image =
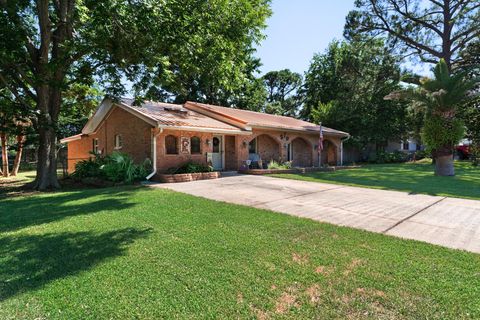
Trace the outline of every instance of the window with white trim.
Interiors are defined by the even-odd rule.
[[[115,144],[114,149],[117,150],[121,149],[123,146],[123,142],[122,135],[118,134],[116,135],[115,136]]]
[[[98,138],[94,138],[92,141],[92,150],[94,154],[99,154],[98,143]]]

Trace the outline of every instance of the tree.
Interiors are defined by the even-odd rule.
[[[0,140],[2,148],[2,167],[1,174],[7,177],[10,175],[16,176],[19,168],[27,129],[31,126],[31,124],[27,117],[26,110],[19,105],[13,102],[5,88],[0,88]],[[11,141],[10,136],[16,136],[16,154],[11,174],[9,169],[8,150],[8,145]]]
[[[252,89],[253,74],[257,71],[260,65],[260,60],[254,57],[255,47],[264,37],[262,31],[265,27],[266,18],[270,16],[269,0],[230,0],[200,1],[191,0],[187,1],[168,1],[168,12],[164,16],[164,25],[167,30],[173,30],[182,41],[175,41],[169,45],[165,54],[168,58],[167,73],[157,72],[157,77],[152,77],[148,75],[145,79],[151,80],[150,84],[142,87],[148,87],[146,96],[150,98],[169,99],[176,103],[183,103],[188,100],[230,106],[235,102],[237,96],[244,95],[239,91],[246,87]]]
[[[459,107],[463,104],[474,99],[474,95],[472,91],[480,80],[476,79],[469,79],[466,72],[462,71],[455,73],[451,73],[446,62],[442,59],[433,70],[434,78],[423,78],[418,87],[410,88],[390,94],[385,99],[407,99],[416,103],[417,107],[425,110],[425,121],[423,131],[423,138],[429,148],[433,150],[436,159],[435,166],[435,174],[442,176],[454,176],[453,154],[455,145],[463,138],[464,132],[464,123],[459,118],[457,114]]]
[[[41,190],[59,187],[56,172],[56,144],[59,117],[65,104],[64,93],[74,84],[92,84],[94,79],[98,80],[107,93],[115,97],[125,92],[124,79],[131,80],[137,93],[147,92],[149,88],[160,86],[176,95],[190,98],[201,97],[212,100],[218,92],[228,92],[245,78],[243,71],[253,51],[252,46],[261,36],[261,30],[269,13],[268,0],[249,0],[228,1],[214,0],[201,2],[195,0],[147,1],[40,0],[35,1],[0,1],[0,83],[8,89],[20,104],[26,96],[35,101],[36,120],[34,124],[39,135],[38,164],[34,187]],[[238,41],[242,44],[237,46],[233,45]]]
[[[396,48],[405,55],[414,55],[424,62],[437,63],[439,59],[443,59],[449,69],[458,65],[461,61],[460,51],[480,36],[480,2],[476,0],[357,0],[355,4],[358,10],[351,11],[347,18],[345,35],[350,38],[363,34],[370,36],[388,35],[389,44]]]
[[[308,71],[305,76],[304,93],[305,97],[305,106],[303,110],[303,118],[339,129],[351,133],[353,142],[362,148],[372,144],[379,150],[383,150],[389,140],[400,140],[406,133],[406,103],[395,101],[384,101],[384,96],[392,91],[399,89],[400,75],[400,69],[396,57],[390,54],[381,41],[371,40],[365,43],[333,41],[324,54],[315,55]]]
[[[266,108],[267,113],[273,113],[288,116],[296,117],[302,102],[299,93],[303,83],[302,77],[300,74],[293,72],[288,69],[277,71],[272,71],[265,74],[262,78],[268,94],[267,99],[267,104]]]

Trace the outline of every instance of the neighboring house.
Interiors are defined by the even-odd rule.
[[[401,141],[391,141],[389,142],[387,147],[386,147],[385,151],[389,152],[398,151],[413,152],[426,149],[423,146],[420,142],[413,138],[408,138],[407,140]]]
[[[91,157],[91,153],[108,154],[117,151],[128,153],[138,164],[148,158],[154,159],[152,176],[156,173],[160,173],[189,161],[213,165],[215,170],[237,170],[248,163],[248,160],[261,160],[265,164],[272,160],[279,161],[292,161],[294,166],[305,167],[318,166],[318,156],[319,126],[308,122],[292,118],[192,102],[181,105],[147,101],[140,106],[133,106],[133,99],[123,99],[117,102],[105,98],[94,115],[89,120],[83,129],[81,134],[63,139],[61,143],[68,143],[68,170],[72,173],[76,162]],[[347,133],[324,127],[324,148],[322,152],[322,164],[340,165],[342,161],[342,139],[348,137]]]

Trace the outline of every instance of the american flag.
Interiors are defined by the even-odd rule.
[[[323,152],[323,132],[322,125],[320,122],[320,130],[319,139],[318,148],[318,152],[319,154],[322,150]]]

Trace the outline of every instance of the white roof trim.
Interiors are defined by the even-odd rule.
[[[79,140],[82,138],[82,134],[78,134],[73,136],[67,137],[66,137],[60,140],[60,143],[66,143],[74,141]]]

